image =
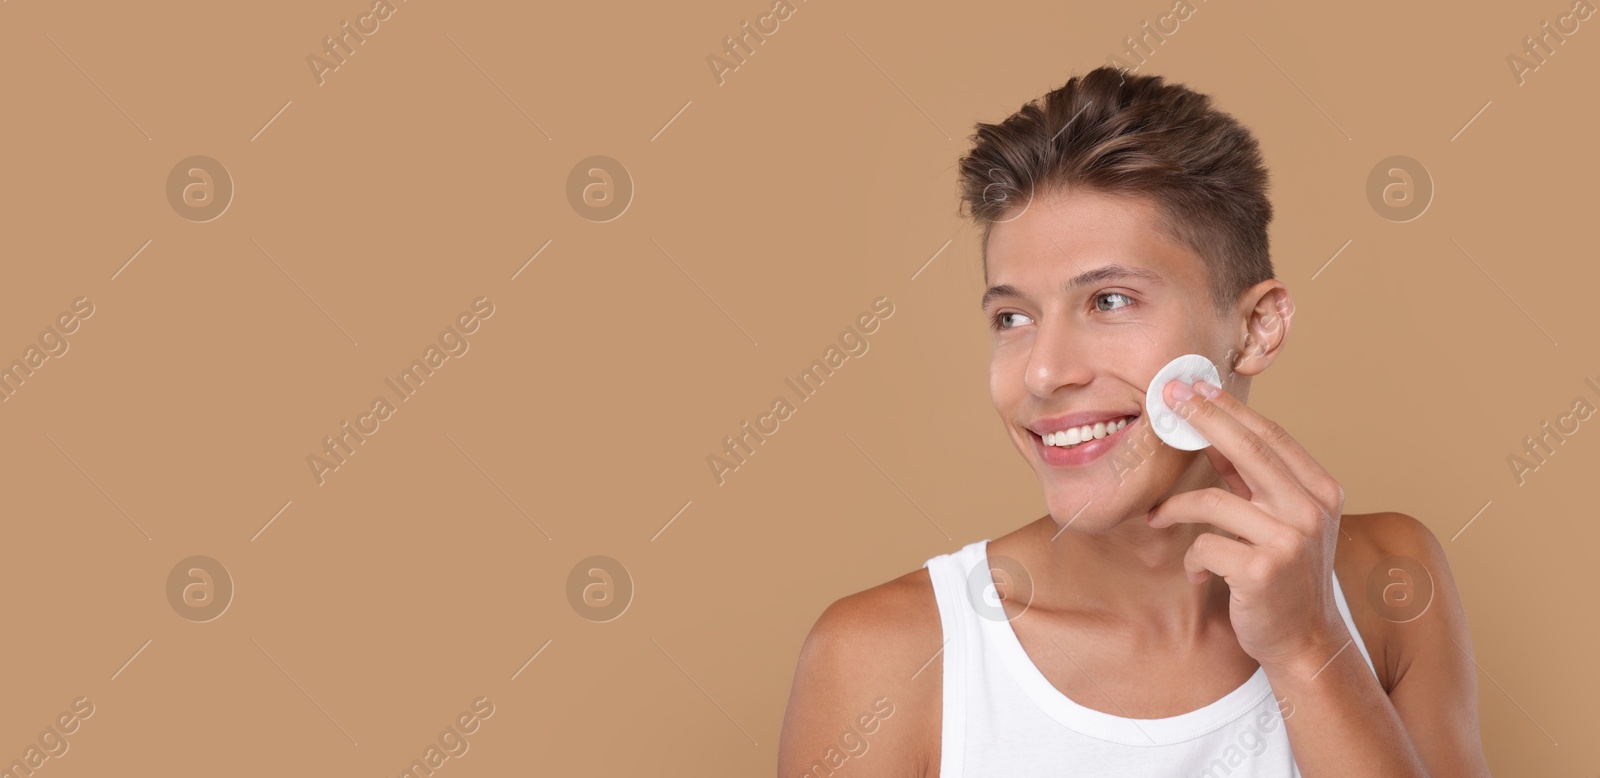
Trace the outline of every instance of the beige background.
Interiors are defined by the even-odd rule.
[[[88,296],[95,314],[1,406],[5,630],[0,765],[19,759],[79,696],[96,707],[40,774],[397,775],[481,696],[496,708],[440,774],[770,774],[799,643],[827,603],[1043,515],[1035,479],[1001,432],[988,398],[976,231],[955,215],[955,165],[975,121],[992,121],[1106,59],[1171,3],[804,4],[720,87],[706,63],[768,0],[612,5],[406,2],[320,87],[305,60],[370,2],[91,4],[12,0],[0,6],[4,165],[0,207],[0,365],[18,359],[76,298]],[[1396,509],[1422,518],[1444,542],[1472,621],[1485,749],[1497,775],[1593,775],[1600,770],[1595,711],[1597,418],[1519,487],[1505,459],[1600,381],[1593,241],[1598,20],[1591,18],[1519,86],[1505,59],[1571,4],[1364,3],[1299,10],[1204,1],[1143,67],[1211,94],[1259,135],[1274,175],[1274,262],[1299,303],[1290,351],[1256,386],[1255,405],[1294,433],[1347,486],[1349,512]],[[880,295],[896,306],[861,359],[852,359],[720,487],[705,459],[760,413]],[[1385,220],[1364,193],[1368,171],[1391,154],[1420,160],[1437,187],[1429,211],[1407,224]],[[228,211],[210,223],[182,219],[163,191],[173,165],[192,154],[219,160],[236,185]],[[208,623],[189,622],[163,593],[172,566],[192,554],[217,559],[236,587],[227,611]],[[636,586],[626,613],[604,624],[584,619],[566,596],[568,571],[591,554],[617,559]],[[637,188],[621,218],[594,224],[566,199],[567,174],[591,154],[621,161]],[[480,296],[496,311],[407,403],[385,386]],[[319,487],[305,458],[386,393],[398,411]]]

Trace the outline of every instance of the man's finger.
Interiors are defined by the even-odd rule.
[[[1301,490],[1294,484],[1294,477],[1276,456],[1268,444],[1222,407],[1190,389],[1180,381],[1173,380],[1164,389],[1174,410],[1230,461],[1240,477],[1254,496],[1296,494]],[[1189,397],[1180,399],[1181,393],[1187,393]]]
[[[1287,539],[1285,533],[1293,533],[1292,529],[1263,511],[1253,503],[1223,489],[1211,487],[1185,492],[1169,497],[1151,511],[1148,518],[1151,527],[1162,528],[1178,523],[1199,523],[1210,524],[1245,540],[1254,545],[1274,545]]]
[[[1280,425],[1264,416],[1226,391],[1205,381],[1196,381],[1194,390],[1238,422],[1266,444],[1278,461],[1282,462],[1294,480],[1303,485],[1318,502],[1326,505],[1336,505],[1339,487],[1335,479],[1311,456],[1309,452]]]
[[[1184,556],[1184,566],[1190,582],[1203,583],[1207,572],[1214,573],[1226,579],[1237,575],[1245,569],[1253,554],[1262,552],[1236,540],[1228,538],[1216,533],[1206,532],[1196,537]]]

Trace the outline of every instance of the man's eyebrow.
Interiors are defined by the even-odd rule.
[[[1065,286],[1068,291],[1082,286],[1116,280],[1132,278],[1155,282],[1162,281],[1160,275],[1147,269],[1114,264],[1107,264],[1082,273],[1070,279]],[[991,287],[984,294],[981,301],[981,309],[986,310],[994,299],[1004,297],[1024,297],[1020,290],[1008,283]]]
[[[987,310],[992,300],[1004,297],[1022,297],[1021,291],[1010,285],[1004,284],[990,287],[983,295],[981,302],[981,310]]]

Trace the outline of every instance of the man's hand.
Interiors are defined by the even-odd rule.
[[[1183,560],[1191,581],[1202,583],[1212,572],[1225,578],[1231,589],[1230,616],[1240,646],[1267,669],[1309,666],[1313,669],[1350,638],[1336,609],[1331,575],[1344,498],[1343,488],[1284,429],[1219,388],[1204,381],[1195,381],[1194,390],[1175,380],[1163,388],[1174,410],[1213,444],[1204,451],[1229,489],[1207,488],[1174,495],[1149,512],[1148,522],[1157,529],[1180,523],[1207,523],[1233,536],[1210,532],[1197,536]]]

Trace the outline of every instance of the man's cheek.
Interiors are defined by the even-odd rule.
[[[851,757],[858,758],[865,755],[870,747],[866,739],[858,733],[852,727],[847,729],[841,734],[840,742]]]
[[[996,346],[991,356],[989,381],[991,397],[999,407],[1003,402],[1008,402],[1027,392],[1025,381],[1029,355],[1026,350],[1006,344]]]
[[[1003,409],[1008,395],[1005,378],[1002,369],[1002,365],[998,362],[993,362],[991,366],[989,381],[989,392],[993,403],[997,409]]]

